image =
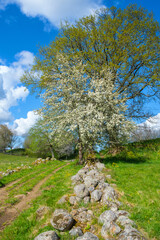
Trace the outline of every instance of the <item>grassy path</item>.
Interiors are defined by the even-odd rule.
[[[36,184],[35,185],[30,193],[25,197],[21,199],[21,201],[14,205],[16,206],[12,207],[8,207],[4,213],[0,217],[0,230],[4,229],[6,225],[10,224],[20,213],[21,212],[25,209],[29,207],[29,203],[34,199],[40,195],[41,193],[40,189],[43,184],[54,174],[62,168],[69,164],[68,162],[66,165],[60,167],[55,169],[52,173],[48,175]]]
[[[53,229],[51,225],[49,220],[55,208],[57,208],[57,202],[60,198],[62,196],[66,193],[72,192],[71,181],[71,176],[75,174],[83,166],[79,166],[72,162],[70,164],[63,167],[53,174],[51,174],[49,178],[40,186],[41,194],[35,198],[35,200],[31,202],[29,207],[25,210],[8,226],[0,233],[0,240],[32,240],[41,232]],[[41,219],[37,219],[36,211],[39,207],[44,205],[49,207],[50,209],[49,213]],[[69,238],[64,236],[64,240],[68,240]]]

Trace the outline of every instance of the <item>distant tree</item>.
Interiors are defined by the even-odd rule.
[[[12,149],[15,141],[16,139],[16,137],[13,131],[6,126],[8,125],[5,125],[1,124],[0,127],[0,150],[4,152],[5,152],[7,148],[8,148]]]
[[[73,154],[76,145],[76,141],[71,134],[67,133],[64,134],[64,129],[61,133],[57,133],[55,127],[53,131],[53,124],[52,126],[52,130],[51,128],[45,121],[41,119],[31,128],[24,142],[24,148],[29,150],[31,153],[36,155],[40,157],[52,156],[52,158],[58,157],[67,156]]]

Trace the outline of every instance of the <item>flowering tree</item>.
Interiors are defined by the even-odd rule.
[[[56,125],[56,132],[60,134],[65,128],[66,132],[77,132],[78,139],[79,157],[80,164],[83,162],[83,148],[92,149],[93,144],[97,143],[98,139],[102,139],[105,132],[111,140],[111,134],[113,139],[113,134],[116,128],[116,135],[112,144],[116,144],[119,142],[119,138],[127,134],[130,127],[131,129],[131,124],[125,116],[125,110],[126,110],[124,98],[123,96],[123,102],[114,88],[113,79],[113,75],[115,77],[108,68],[104,69],[100,74],[95,74],[91,77],[86,74],[85,69],[86,67],[80,59],[74,59],[70,62],[64,55],[60,54],[57,57],[57,66],[49,73],[46,72],[43,76],[48,84],[45,91],[42,96],[44,105],[39,111],[42,116],[45,123],[51,128]],[[55,129],[53,129],[54,134]]]

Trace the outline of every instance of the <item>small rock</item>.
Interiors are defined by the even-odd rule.
[[[56,232],[52,231],[49,231],[42,233],[37,236],[34,240],[59,240],[60,239],[58,235],[57,236]]]
[[[111,179],[112,178],[111,175],[106,175],[107,180],[108,179]]]
[[[80,227],[73,227],[69,232],[70,235],[73,236],[78,236],[76,237],[81,236],[83,235],[83,233]]]
[[[36,212],[38,218],[42,218],[50,209],[50,208],[46,206],[43,206],[39,208]]]
[[[77,196],[81,198],[83,198],[87,196],[89,196],[89,192],[85,185],[83,184],[78,184],[80,185],[76,185],[74,188],[74,192],[76,195]]]
[[[105,168],[105,165],[102,163],[98,162],[94,164],[96,165],[95,166],[101,171]]]
[[[75,239],[78,240],[99,240],[99,238],[95,235],[89,232],[87,232],[82,236]]]
[[[70,204],[72,205],[76,205],[77,203],[77,197],[75,196],[71,196],[69,199]]]
[[[128,226],[125,227],[124,231],[121,232],[118,238],[120,240],[146,240],[146,238],[136,229],[128,225]]]
[[[83,200],[85,204],[86,204],[90,202],[90,197],[88,196],[83,199]]]
[[[94,190],[91,194],[91,202],[95,202],[100,201],[100,200],[102,196],[102,192],[99,190]]]
[[[74,219],[72,217],[69,213],[69,212],[63,209],[56,209],[53,214],[51,221],[51,225],[56,229],[57,229],[61,231],[66,231],[71,229],[75,223]]]
[[[116,235],[120,233],[121,231],[121,229],[116,223],[112,222],[114,223],[108,222],[104,222],[106,223],[102,226],[101,233],[102,237],[106,238],[108,237],[108,233],[112,235]]]
[[[102,203],[105,204],[109,201],[111,200],[115,200],[114,199],[116,195],[115,190],[111,187],[107,187],[104,191],[104,193],[102,199]]]
[[[98,220],[99,222],[99,223],[103,224],[107,222],[111,223],[112,222],[116,220],[117,218],[117,216],[115,212],[111,210],[107,210],[101,214]]]
[[[92,187],[96,187],[98,184],[98,180],[94,178],[91,176],[86,176],[84,179],[84,183],[87,188]]]
[[[118,223],[122,225],[123,226],[130,225],[134,225],[135,227],[135,222],[130,219],[126,216],[121,215],[121,216],[118,217],[117,222]]]
[[[61,204],[62,204],[66,202],[67,202],[67,195],[63,195],[65,196],[62,196],[60,200],[56,203]]]
[[[91,192],[92,192],[96,189],[92,186],[90,186],[89,188],[88,186],[88,191]]]

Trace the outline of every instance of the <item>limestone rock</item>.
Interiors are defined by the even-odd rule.
[[[69,232],[70,235],[73,236],[78,236],[76,237],[81,236],[83,235],[83,233],[80,227],[73,227]]]
[[[98,218],[99,223],[103,224],[109,222],[110,223],[116,220],[117,218],[117,216],[115,212],[111,210],[107,210],[105,211],[100,215],[99,220]]]
[[[71,229],[75,223],[75,221],[71,215],[70,216],[69,212],[63,209],[56,209],[53,214],[51,221],[51,225],[56,229],[60,230],[61,231],[66,231]]]
[[[83,207],[81,208],[80,208],[76,210],[72,210],[71,213],[74,219],[78,222],[83,223],[90,222],[92,220],[93,216],[93,212],[90,210],[86,210],[88,209]]]
[[[105,168],[105,165],[102,163],[98,162],[94,164],[96,165],[95,166],[101,171]]]
[[[102,199],[102,203],[105,204],[109,201],[112,200],[114,200],[116,195],[115,190],[111,187],[107,187],[104,191],[104,193]]]
[[[72,205],[76,205],[77,203],[77,197],[75,196],[71,196],[69,199],[70,204]]]
[[[41,206],[36,212],[37,218],[41,218],[51,209],[49,207],[45,206]]]
[[[57,236],[56,232],[52,231],[49,231],[42,233],[37,236],[34,240],[59,240],[60,239],[58,235]]]
[[[76,185],[74,188],[74,192],[76,195],[77,196],[81,198],[83,198],[87,196],[89,196],[89,192],[87,188],[84,184],[78,184],[80,185]]]
[[[87,188],[92,187],[96,187],[98,184],[98,180],[91,176],[86,176],[84,179],[84,183]]]
[[[94,190],[91,194],[91,202],[95,202],[100,201],[102,196],[102,192],[99,190]]]
[[[58,204],[62,204],[66,202],[67,202],[67,195],[63,195],[65,196],[62,196],[60,200],[59,199]]]
[[[114,223],[108,222],[104,222],[106,223],[102,226],[101,233],[102,237],[107,238],[108,238],[108,233],[112,235],[116,235],[120,233],[121,231],[121,229],[117,224],[113,222]]]
[[[124,231],[121,232],[118,239],[121,240],[146,240],[144,236],[136,229],[128,225],[128,226],[125,227]]]
[[[89,232],[87,232],[82,236],[75,239],[78,240],[99,240],[99,238],[95,235]]]
[[[83,199],[83,200],[85,204],[86,204],[90,202],[90,197],[88,196]]]
[[[117,222],[118,223],[122,225],[122,226],[131,225],[135,225],[135,222],[130,219],[126,216],[121,215],[121,216],[118,217]]]

